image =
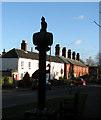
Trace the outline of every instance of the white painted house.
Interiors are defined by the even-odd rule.
[[[3,54],[0,58],[1,60],[2,58],[2,69],[0,71],[4,71],[11,70],[16,80],[21,80],[24,76],[26,72],[28,72],[30,76],[31,77],[34,72],[39,69],[39,54],[34,52],[28,51],[27,50],[27,42],[23,40],[21,44],[21,49],[15,49],[15,48]],[[64,77],[64,63],[56,56],[51,56],[51,69],[50,71],[51,77],[49,78],[53,79],[54,78],[59,79],[60,76]],[[46,61],[46,69],[48,69],[47,66],[50,62],[50,56],[48,55],[47,54]],[[48,77],[48,76],[49,75],[45,76]]]

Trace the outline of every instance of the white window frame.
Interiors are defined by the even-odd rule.
[[[28,62],[28,68],[31,69],[31,62]]]
[[[24,61],[21,61],[21,68],[24,69]]]

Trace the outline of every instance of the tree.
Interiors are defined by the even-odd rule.
[[[39,79],[39,69],[37,70],[32,74],[32,78],[35,79]]]
[[[91,56],[90,55],[86,61],[86,64],[89,66],[95,66],[95,63]]]
[[[28,72],[27,71],[24,77],[23,76],[23,81],[25,86],[30,86],[31,82],[30,81],[30,77]]]

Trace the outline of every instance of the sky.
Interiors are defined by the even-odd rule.
[[[65,47],[72,50],[72,52],[75,51],[76,53],[80,53],[80,55],[81,59],[85,61],[90,55],[94,60],[99,51],[99,28],[94,22],[95,20],[98,24],[99,22],[99,2],[3,2],[2,5],[2,46],[0,49],[0,53],[2,53],[3,49],[7,49],[5,50],[8,51],[14,48],[16,48],[20,49],[22,40],[26,40],[28,44],[28,51],[30,51],[32,46],[34,52],[38,52],[33,44],[33,34],[40,31],[41,27],[41,17],[44,16],[47,23],[47,32],[49,32],[53,33],[52,55],[55,55],[55,48],[56,44],[60,44],[61,50],[62,52],[62,48]]]

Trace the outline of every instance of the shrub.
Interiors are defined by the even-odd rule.
[[[63,77],[59,77],[59,80],[64,80],[64,78]]]
[[[17,85],[18,87],[22,87],[23,88],[24,87],[24,83],[23,80],[19,80],[18,82],[17,80]]]
[[[30,86],[31,85],[29,73],[27,71],[24,77],[23,76],[23,81],[25,86]]]
[[[2,85],[7,84],[13,84],[13,77],[5,76],[3,77],[2,78]]]
[[[13,88],[14,86],[13,81],[13,77],[5,76],[3,76],[1,80],[2,80],[2,88]]]
[[[13,84],[13,77],[9,77],[9,84]]]
[[[50,80],[52,86],[56,86],[57,84],[57,79],[54,79]]]
[[[30,80],[31,84],[32,83],[36,80],[31,77]]]

